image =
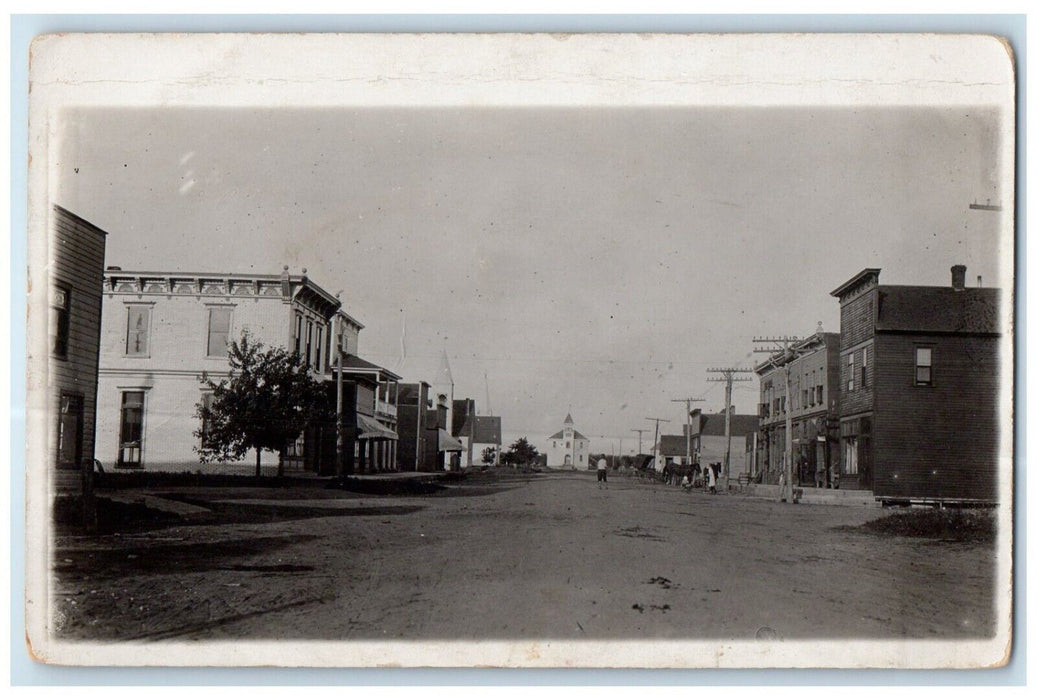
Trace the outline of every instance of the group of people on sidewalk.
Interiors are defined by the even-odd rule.
[[[717,473],[712,464],[706,466],[703,471],[701,486],[711,494],[716,494]],[[685,474],[681,481],[681,486],[685,491],[690,491],[694,485],[688,474]]]

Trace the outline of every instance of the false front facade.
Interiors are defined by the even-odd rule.
[[[1001,290],[965,286],[965,266],[953,266],[951,287],[879,285],[879,269],[866,269],[832,292],[841,306],[840,395],[841,484],[852,480],[860,488],[871,489],[879,501],[998,502],[998,471],[1001,430],[999,406],[1002,388],[999,383],[1002,347]]]

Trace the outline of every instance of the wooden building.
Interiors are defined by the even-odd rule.
[[[1000,390],[1009,388],[999,386],[1002,323],[999,317],[1001,290],[993,288],[966,288],[964,265],[952,267],[950,287],[879,285],[879,269],[865,269],[832,292],[841,305],[840,370],[840,397],[841,485],[873,490],[876,498],[885,502],[906,501],[997,503],[997,474],[1001,425],[998,408]]]
[[[102,284],[107,233],[91,223],[55,204],[51,209],[49,297],[48,420],[48,463],[53,468],[51,486],[56,495],[82,495],[88,511],[95,450],[95,425],[102,302]]]
[[[591,469],[595,468],[589,461],[589,439],[575,429],[571,414],[567,414],[562,429],[547,438],[547,446],[545,451],[547,456],[547,465],[551,467],[570,469]]]

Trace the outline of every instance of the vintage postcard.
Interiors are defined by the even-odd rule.
[[[998,37],[974,35],[68,34],[41,36],[32,44],[30,108],[26,637],[34,660],[61,665],[744,668],[991,668],[1012,655],[1015,72],[1012,48]]]

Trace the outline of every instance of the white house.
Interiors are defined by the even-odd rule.
[[[576,469],[589,469],[589,448],[590,442],[588,438],[575,430],[571,414],[567,414],[562,430],[550,436],[547,440],[546,454],[548,467]]]

